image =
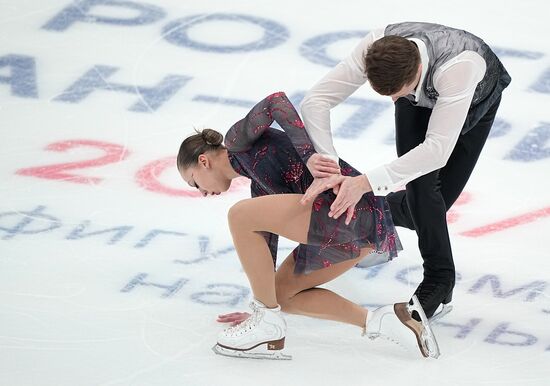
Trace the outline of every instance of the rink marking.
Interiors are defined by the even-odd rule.
[[[65,173],[69,170],[81,169],[108,165],[126,160],[130,152],[126,147],[117,144],[101,141],[82,139],[75,139],[51,143],[44,150],[60,152],[67,152],[76,148],[87,147],[97,148],[103,151],[105,155],[91,159],[72,162],[30,167],[17,170],[16,174],[21,175],[84,184],[97,184],[102,182],[104,178],[78,175]],[[174,166],[176,157],[170,156],[149,163],[137,171],[135,175],[135,180],[138,185],[146,190],[171,196],[200,197],[200,192],[185,189],[168,187],[159,181],[160,176],[165,170]],[[468,237],[477,237],[482,236],[532,222],[542,218],[550,216],[550,206],[466,231],[459,234]],[[471,199],[470,193],[464,192],[459,198],[456,204],[467,204]],[[238,191],[249,185],[245,181],[238,181],[229,191]],[[456,222],[458,216],[452,209],[448,214],[448,223]]]
[[[80,147],[90,147],[97,148],[103,151],[106,155],[91,159],[73,162],[32,167],[21,169],[16,172],[18,175],[30,176],[47,179],[62,180],[85,184],[97,184],[101,182],[103,178],[77,175],[66,173],[65,171],[77,169],[81,169],[101,166],[122,161],[127,158],[129,153],[128,149],[121,145],[100,141],[80,139],[69,140],[52,143],[46,146],[45,150],[65,153]]]
[[[462,235],[469,237],[476,237],[483,236],[488,234],[505,230],[514,227],[532,222],[542,218],[550,216],[550,206],[542,209],[537,210],[503,220],[490,224],[467,231],[459,233]]]

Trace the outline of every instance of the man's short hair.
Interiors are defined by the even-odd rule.
[[[405,38],[398,36],[386,36],[377,40],[372,44],[368,48],[364,58],[365,64],[365,72],[368,80],[374,90],[381,95],[391,95],[396,93],[404,87],[414,81],[421,61],[419,50],[415,43]]]

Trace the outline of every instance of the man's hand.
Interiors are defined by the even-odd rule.
[[[336,219],[345,212],[347,211],[345,223],[347,226],[351,221],[354,213],[355,207],[365,193],[372,191],[370,183],[365,175],[360,175],[355,177],[342,177],[344,178],[340,185],[336,198],[332,204],[328,216]]]
[[[339,174],[332,174],[328,177],[322,178],[315,178],[311,185],[309,186],[304,195],[300,201],[301,204],[305,205],[312,201],[321,193],[329,189],[333,188],[336,194],[338,190],[338,187],[345,177]]]
[[[340,168],[337,162],[333,160],[318,153],[314,153],[308,160],[306,165],[309,170],[314,178],[321,178],[328,177],[333,174],[340,174]]]

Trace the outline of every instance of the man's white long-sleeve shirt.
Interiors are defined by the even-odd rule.
[[[440,66],[433,75],[433,85],[439,95],[431,114],[424,142],[395,160],[366,172],[374,194],[383,196],[414,179],[445,166],[455,146],[466,118],[477,84],[483,79],[486,69],[485,60],[475,51],[464,51]],[[330,121],[330,109],[342,102],[366,82],[364,56],[369,46],[376,40],[384,36],[384,29],[377,29],[369,33],[356,47],[349,56],[342,61],[321,79],[306,95],[301,105],[301,112],[305,127],[317,152],[338,161],[338,156],[333,144]],[[421,77],[414,96],[417,101],[429,64],[429,59],[424,41],[412,38],[418,47],[420,52],[422,67]]]

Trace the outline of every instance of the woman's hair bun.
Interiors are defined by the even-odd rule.
[[[203,129],[200,133],[204,142],[208,145],[214,146],[218,146],[222,144],[223,140],[223,135],[215,130],[211,129]]]

